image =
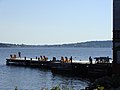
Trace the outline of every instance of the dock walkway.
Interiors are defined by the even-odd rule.
[[[24,66],[27,67],[43,68],[46,68],[51,70],[53,72],[51,73],[67,74],[75,76],[93,77],[99,77],[107,75],[111,75],[112,67],[112,60],[109,60],[109,62],[106,62],[106,57],[102,57],[96,58],[94,58],[98,60],[96,61],[97,60],[92,61],[92,63],[87,60],[86,61],[84,60],[85,61],[72,60],[72,62],[63,62],[59,60],[54,61],[52,60],[42,60],[39,58],[34,58],[36,59],[30,58],[26,58],[26,57],[24,58],[12,58],[6,59],[6,65]]]

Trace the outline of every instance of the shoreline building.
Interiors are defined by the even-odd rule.
[[[120,75],[120,0],[113,0],[113,73],[119,73]]]

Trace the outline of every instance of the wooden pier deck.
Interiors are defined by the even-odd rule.
[[[10,65],[19,66],[31,67],[42,68],[48,68],[48,69],[52,67],[50,65],[51,61],[43,61],[38,59],[26,58],[9,58],[11,59],[6,59],[6,65]]]
[[[92,63],[87,60],[85,61],[86,60],[82,61],[72,60],[72,62],[63,62],[56,60],[58,61],[48,60],[41,60],[38,58],[34,59],[32,58],[28,58],[24,57],[26,58],[12,58],[6,59],[6,65],[24,66],[27,67],[43,68],[45,68],[50,69],[52,73],[61,74],[68,74],[73,76],[88,77],[95,77],[95,78],[108,75],[111,75],[112,71],[112,60],[111,60],[108,62],[104,62],[103,60],[103,62],[96,60],[98,61],[93,60],[95,61],[92,61]],[[96,59],[102,59],[100,58],[105,59],[101,57]]]

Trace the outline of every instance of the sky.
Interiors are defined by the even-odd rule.
[[[112,40],[112,0],[0,0],[0,42],[3,43],[27,44],[34,44],[38,45],[51,44],[78,43],[78,42],[106,40]]]

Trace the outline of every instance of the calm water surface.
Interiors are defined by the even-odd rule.
[[[17,67],[13,66],[6,66],[6,58],[9,58],[9,55],[12,54],[16,54],[20,51],[22,53],[22,57],[34,58],[37,56],[44,55],[48,57],[50,60],[54,56],[58,59],[60,59],[61,56],[66,56],[68,57],[73,56],[73,59],[78,60],[88,60],[89,55],[90,56],[94,58],[94,57],[101,56],[107,56],[112,57],[112,49],[110,48],[0,48],[0,90],[14,90],[16,86],[17,86],[19,90],[40,90],[43,88],[47,88],[49,89],[54,86],[59,85],[61,86],[59,87],[67,87],[72,88],[76,90],[82,89],[82,88],[86,87],[89,83],[87,80],[76,77],[69,77],[58,75],[56,75],[52,74],[50,70],[46,70],[33,68]]]

